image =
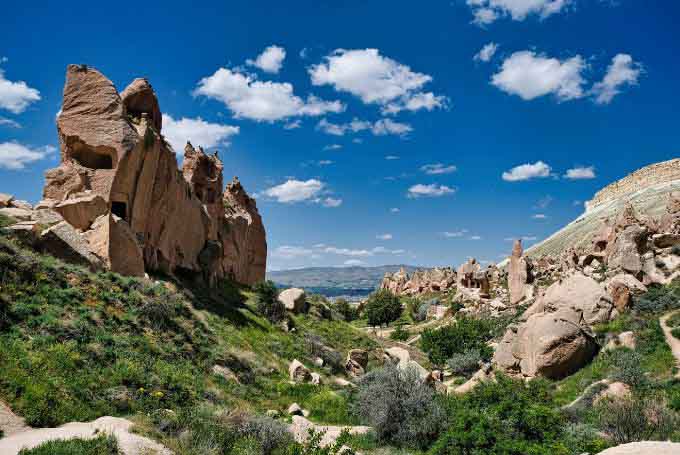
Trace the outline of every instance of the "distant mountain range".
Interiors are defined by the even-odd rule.
[[[386,273],[394,273],[402,267],[409,273],[421,268],[407,265],[387,265],[374,267],[315,267],[267,272],[267,279],[271,280],[281,287],[300,287],[312,292],[333,296],[345,295],[350,296],[359,296],[368,294],[377,288]]]

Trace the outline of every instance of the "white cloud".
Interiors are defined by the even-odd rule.
[[[323,147],[323,150],[327,151],[330,150],[338,150],[342,148],[342,145],[338,144],[330,144]]]
[[[393,235],[389,233],[384,233],[386,234],[381,234],[376,236],[377,239],[382,240],[391,240],[393,239]]]
[[[0,108],[7,110],[15,114],[22,113],[31,103],[41,100],[40,93],[37,89],[29,87],[24,81],[18,81],[14,82],[6,79],[4,75],[4,71],[0,68]]]
[[[469,240],[475,240],[473,241],[481,240],[482,238],[482,237],[478,235],[474,235],[469,237]]]
[[[320,166],[325,166],[330,165],[334,163],[332,160],[321,160],[316,163]]]
[[[535,208],[542,209],[546,209],[547,207],[551,205],[554,200],[553,196],[547,195],[538,200],[536,204]]]
[[[473,21],[479,25],[485,25],[493,22],[499,18],[510,15],[514,21],[523,21],[530,15],[537,15],[542,19],[558,13],[564,10],[573,0],[466,0],[471,9],[475,18]]]
[[[583,166],[578,166],[567,170],[564,177],[568,179],[592,179],[596,177],[595,170],[594,166],[582,167]]]
[[[435,163],[433,164],[429,164],[425,165],[420,168],[423,172],[429,175],[436,175],[447,174],[455,172],[458,168],[454,165],[445,165],[442,163]]]
[[[0,126],[5,126],[18,129],[22,126],[17,122],[8,118],[0,117]]]
[[[502,173],[503,180],[510,182],[523,181],[535,178],[542,178],[549,177],[551,173],[551,167],[543,161],[537,161],[536,163],[530,164],[529,163],[517,166],[508,171]]]
[[[342,263],[346,266],[362,266],[367,264],[364,261],[356,259],[349,259],[351,260],[347,260]]]
[[[283,65],[283,61],[286,56],[286,52],[284,48],[273,45],[266,48],[254,61],[249,59],[245,62],[249,65],[254,66],[268,73],[278,73]]]
[[[286,245],[277,247],[271,254],[274,257],[284,259],[294,259],[302,257],[312,257],[317,256],[314,250],[302,247],[294,246],[289,246]]]
[[[455,193],[456,190],[445,185],[431,184],[426,185],[424,184],[417,184],[410,187],[407,195],[409,198],[428,197],[439,197]]]
[[[613,99],[617,95],[621,92],[621,87],[628,85],[637,85],[639,77],[642,71],[642,64],[635,62],[629,54],[618,54],[613,59],[602,81],[597,83],[593,87],[592,91],[596,96],[595,103],[602,104],[609,104]]]
[[[301,127],[301,120],[297,119],[296,119],[285,124],[283,127],[285,130],[290,130],[297,129]]]
[[[400,211],[400,209],[395,207],[396,208],[391,208],[390,211],[392,213],[399,213]]]
[[[385,160],[396,160],[400,159],[400,157],[395,155],[387,155],[386,157],[385,155]]]
[[[207,149],[221,145],[227,145],[230,137],[239,133],[239,127],[208,122],[198,117],[194,119],[184,117],[178,120],[167,114],[163,114],[163,135],[177,154],[183,154],[187,141],[191,141],[194,146],[201,146]]]
[[[310,200],[317,198],[325,186],[323,182],[313,179],[303,181],[291,179],[283,183],[265,190],[263,194],[276,200],[281,203],[292,203]]]
[[[460,229],[462,230],[452,231],[446,231],[442,233],[443,236],[447,238],[458,238],[462,237],[467,234],[468,230],[466,229]]]
[[[384,113],[394,113],[404,109],[414,111],[422,109],[431,110],[445,105],[447,98],[419,91],[432,80],[431,76],[421,73],[414,72],[407,66],[387,57],[380,55],[379,49],[358,49],[352,50],[338,49],[326,57],[325,62],[309,67],[309,74],[314,85],[330,85],[339,91],[348,92],[358,97],[366,104],[377,104],[385,106]]]
[[[489,62],[495,54],[498,48],[498,43],[491,42],[482,47],[482,49],[472,58],[476,61]]]
[[[532,215],[532,218],[535,219],[546,219],[547,217],[547,215],[539,213],[540,214],[536,214]]]
[[[581,74],[587,66],[580,54],[562,61],[555,58],[549,58],[531,51],[520,51],[514,53],[504,61],[499,72],[493,75],[490,83],[509,94],[520,96],[523,100],[531,100],[545,95],[552,94],[560,101],[565,101],[580,98],[585,94],[582,87],[585,81]]]
[[[368,130],[374,135],[378,136],[391,135],[404,136],[414,130],[409,124],[397,122],[388,118],[384,118],[372,123],[368,121],[364,121],[354,118],[351,122],[343,124],[338,124],[327,121],[325,118],[320,120],[317,125],[317,129],[331,135],[339,136],[343,136],[348,133],[355,133]]]
[[[56,148],[52,146],[48,146],[37,148],[31,148],[15,142],[5,142],[0,144],[0,167],[9,170],[19,170],[23,169],[30,164],[43,159],[55,152]]]
[[[342,199],[338,199],[330,197],[326,197],[322,202],[323,207],[332,208],[339,207],[343,203]]]
[[[241,117],[259,121],[267,121],[271,122],[295,116],[319,116],[331,112],[337,113],[344,111],[345,107],[340,101],[325,101],[311,95],[305,100],[293,94],[293,84],[258,80],[253,76],[226,68],[220,68],[213,75],[200,80],[197,87],[194,91],[194,96],[205,96],[222,102],[232,111],[235,117]]]

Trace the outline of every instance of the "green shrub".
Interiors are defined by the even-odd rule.
[[[538,379],[525,384],[524,381],[511,379],[502,375],[497,375],[497,382],[488,381],[476,386],[470,394],[449,397],[447,401],[447,412],[448,416],[447,429],[434,444],[427,454],[434,455],[483,454],[494,455],[532,455],[582,453],[584,448],[592,445],[590,440],[584,441],[570,440],[571,444],[580,445],[576,451],[570,452],[560,440],[564,435],[566,423],[564,418],[554,406],[550,392],[550,385],[546,381]]]
[[[653,440],[667,440],[673,433],[680,422],[676,413],[667,407],[665,403],[654,397],[634,397],[623,397],[601,401],[596,408],[600,428],[617,444],[623,444],[636,441]]]
[[[347,432],[343,432],[334,444],[322,447],[321,443],[324,433],[311,430],[309,430],[309,435],[305,443],[301,444],[292,444],[285,453],[288,455],[355,455],[355,452],[351,449],[347,448],[343,448],[345,441],[347,441],[349,437]]]
[[[680,280],[677,279],[667,285],[663,286],[650,286],[647,292],[637,298],[634,302],[633,308],[637,311],[644,313],[658,314],[664,312],[674,309],[680,308]]]
[[[310,410],[310,417],[312,420],[326,424],[341,425],[352,425],[357,423],[356,419],[351,413],[347,396],[343,393],[340,393],[328,390],[323,391],[316,393],[301,403],[304,408]]]
[[[285,424],[266,416],[248,416],[241,421],[237,428],[238,433],[242,439],[251,439],[258,442],[257,446],[258,451],[253,454],[269,455],[278,450],[287,447],[293,443],[293,439]]]
[[[388,290],[379,290],[370,295],[364,308],[364,313],[368,320],[368,324],[372,326],[378,326],[387,325],[392,322],[398,320],[402,313],[402,307],[399,298]]]
[[[481,353],[481,358],[485,361],[491,358],[493,351],[486,343],[493,337],[494,321],[465,317],[459,319],[453,324],[437,329],[428,329],[423,332],[421,338],[421,348],[435,365],[442,365],[455,354],[462,354],[469,350],[476,349]]]
[[[447,360],[447,364],[451,370],[453,374],[458,375],[468,376],[478,370],[482,361],[485,360],[481,351],[475,347],[471,349],[468,349],[461,353],[455,353]]]
[[[18,455],[118,455],[121,453],[118,448],[118,444],[116,438],[111,435],[101,435],[97,437],[88,440],[83,439],[55,440],[46,442],[32,449],[22,449]]]
[[[372,371],[360,379],[353,408],[354,412],[362,422],[372,427],[380,441],[406,447],[425,448],[436,438],[444,421],[444,413],[432,389],[421,380],[417,371],[412,368],[404,370],[391,365],[384,368]]]
[[[356,320],[358,317],[358,313],[356,307],[350,304],[345,298],[339,298],[334,301],[331,308],[341,315],[346,322],[350,322]]]
[[[642,356],[638,353],[629,349],[622,348],[611,351],[609,355],[613,366],[613,371],[610,376],[612,380],[622,382],[629,385],[634,388],[639,388],[649,383],[642,366],[643,360]]]
[[[278,299],[278,290],[273,282],[268,280],[257,283],[252,287],[255,294],[256,305],[257,311],[271,322],[276,323],[281,322],[285,317],[285,306]]]
[[[666,325],[671,328],[680,327],[680,312],[678,312],[669,317],[666,321]]]
[[[673,328],[671,331],[671,335],[677,339],[679,339],[680,341],[680,327],[676,327],[678,328]]]
[[[395,330],[390,333],[390,339],[397,341],[404,341],[408,340],[411,335],[409,331],[405,329],[404,329],[403,325],[398,325],[395,329]]]

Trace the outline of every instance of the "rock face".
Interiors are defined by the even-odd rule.
[[[617,446],[599,453],[598,455],[676,455],[680,453],[680,443],[643,441],[644,442],[635,442]]]
[[[547,312],[552,312],[568,308],[581,313],[585,322],[590,325],[609,321],[612,315],[613,305],[610,297],[599,283],[593,279],[579,273],[574,273],[562,281],[554,283],[545,292],[544,296],[526,312],[530,314],[538,309]]]
[[[498,347],[494,356],[494,363],[506,371],[528,377],[542,376],[557,379],[564,377],[576,371],[590,361],[598,351],[598,346],[593,336],[581,323],[581,315],[577,312],[570,309],[564,309],[554,313],[538,313],[529,317],[527,321],[518,327],[511,327],[506,333]]]
[[[525,298],[526,292],[525,287],[530,281],[530,270],[528,261],[523,255],[523,250],[521,240],[516,240],[510,258],[508,272],[508,284],[510,296],[510,304],[515,305]]]
[[[436,268],[424,270],[418,270],[413,272],[410,277],[402,267],[399,271],[392,274],[386,274],[380,286],[380,289],[387,290],[397,295],[416,295],[429,292],[447,291],[453,289],[456,284],[456,272],[450,268]]]
[[[209,155],[187,143],[182,171],[178,170],[175,154],[162,136],[162,115],[153,89],[146,79],[136,79],[120,95],[109,80],[96,70],[84,66],[70,65],[67,70],[62,109],[57,121],[61,152],[60,166],[47,172],[44,192],[45,206],[54,207],[73,228],[83,231],[95,230],[85,236],[94,242],[93,250],[108,269],[125,274],[139,275],[147,271],[174,273],[212,283],[217,279],[227,277],[244,284],[252,284],[265,278],[266,244],[264,228],[254,200],[247,195],[237,179],[223,191],[223,166],[217,154]],[[100,221],[94,230],[93,223],[102,217],[109,221]],[[129,259],[122,258],[123,254],[131,254]],[[139,254],[144,265],[140,269]]]

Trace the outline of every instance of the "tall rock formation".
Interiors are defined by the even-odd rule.
[[[47,172],[43,206],[53,207],[90,242],[92,251],[111,271],[140,276],[145,270],[177,273],[211,283],[220,278],[230,277],[243,284],[252,284],[264,278],[266,255],[265,231],[254,201],[237,181],[223,191],[223,165],[219,158],[187,144],[182,172],[178,168],[175,154],[162,135],[162,116],[155,93],[146,79],[136,79],[120,95],[109,80],[95,69],[78,65],[68,65],[62,108],[57,122],[61,151],[60,166]]]
[[[531,280],[529,263],[523,255],[523,249],[521,240],[516,240],[513,247],[512,253],[510,257],[508,272],[508,284],[510,296],[510,304],[515,305],[521,301],[526,296],[526,286]]]

